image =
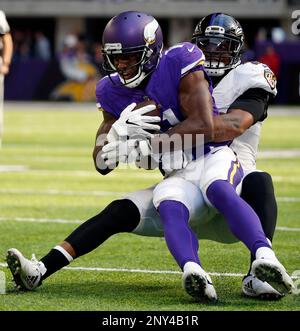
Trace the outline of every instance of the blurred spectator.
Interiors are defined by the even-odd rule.
[[[280,58],[279,56],[272,45],[268,45],[266,48],[264,53],[260,56],[259,61],[269,66],[269,67],[273,72],[277,78],[279,77],[280,65]]]
[[[256,57],[255,54],[254,50],[250,48],[246,42],[245,42],[244,46],[244,50],[243,50],[241,58],[242,62],[243,63],[247,62],[254,61]]]
[[[51,59],[51,50],[50,43],[48,39],[44,34],[44,33],[40,31],[36,31],[35,34],[35,38],[34,53],[35,57],[43,60],[48,61]]]
[[[19,30],[14,30],[13,33],[14,46],[13,61],[16,62],[21,61],[25,61],[31,58],[32,56],[31,48],[32,42],[32,33],[30,30],[24,31],[26,32]]]
[[[100,74],[101,77],[105,76],[106,74],[105,70],[103,68],[103,60],[104,62],[102,51],[102,44],[98,42],[95,42],[92,46],[92,60]]]
[[[274,27],[273,29],[272,27],[271,33],[272,39],[274,43],[282,43],[286,39],[286,35],[285,32],[282,27]]]
[[[16,55],[18,60],[21,61],[26,61],[26,60],[31,58],[31,54],[30,45],[25,41],[19,45],[19,47],[18,51]]]
[[[95,88],[98,77],[98,71],[87,52],[85,42],[83,38],[79,39],[76,35],[70,34],[65,37],[63,48],[59,58],[60,69],[65,77],[65,81],[55,88],[51,96],[51,99],[56,100],[85,101],[95,101]]]
[[[266,28],[262,27],[260,27],[257,33],[256,38],[257,41],[265,41],[267,38],[267,32]]]

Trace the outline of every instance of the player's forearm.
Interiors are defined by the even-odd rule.
[[[229,114],[220,115],[214,117],[214,136],[209,136],[208,134],[206,138],[208,141],[221,142],[231,140],[232,140],[237,137],[244,133],[244,131],[249,127],[245,125],[244,124],[242,118],[238,116],[233,115],[229,113]]]
[[[102,156],[102,150],[103,146],[107,143],[107,135],[111,128],[113,123],[114,123],[115,119],[113,118],[107,113],[103,111],[103,121],[100,126],[98,130],[96,135],[95,144],[93,152],[93,158],[94,164],[96,169],[100,174],[105,175],[111,172],[114,168],[113,166],[109,166],[109,168],[105,163],[105,161]],[[114,166],[117,167],[118,163]]]
[[[178,124],[163,134],[156,136],[151,139],[151,145],[153,149],[153,154],[163,153],[166,151],[171,151],[180,150],[184,148],[190,148],[196,146],[203,145],[206,141],[206,136],[213,136],[213,121],[208,121],[204,123],[200,120],[192,117],[193,118],[189,118]]]
[[[8,67],[10,64],[12,59],[13,49],[13,44],[11,35],[8,33],[3,36],[3,51],[2,60],[3,64],[7,65]]]
[[[110,166],[109,168],[105,163],[104,160],[101,155],[102,153],[102,147],[100,148],[96,146],[95,147],[93,153],[93,158],[95,167],[98,172],[102,175],[106,175],[112,171],[117,165],[117,163],[115,167]]]

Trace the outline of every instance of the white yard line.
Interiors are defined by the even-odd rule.
[[[12,217],[0,217],[0,221],[17,222],[23,222],[42,223],[53,223],[72,224],[78,224],[83,223],[83,220],[76,220],[56,219],[40,218]],[[299,232],[300,232],[300,228],[282,227],[279,226],[275,228],[278,231]]]
[[[95,191],[84,191],[70,190],[48,189],[0,189],[0,194],[9,194],[32,195],[51,195],[74,196],[118,196],[118,197],[122,196],[126,196],[129,192],[107,191],[103,190]],[[279,202],[295,203],[300,202],[300,197],[278,197],[275,199]]]
[[[167,270],[159,270],[143,269],[139,269],[117,268],[110,268],[88,267],[83,267],[80,266],[76,267],[64,267],[63,269],[75,271],[86,271],[107,272],[120,272],[135,273],[156,274],[181,274],[183,273],[179,271]],[[244,275],[245,274],[239,273],[224,273],[212,272],[208,272],[211,276],[222,277],[243,277]],[[7,267],[7,263],[0,263],[0,267]],[[297,279],[300,278],[300,275],[295,275],[297,276],[292,276],[293,279]]]
[[[24,195],[22,194],[29,195],[52,195],[73,196],[124,196],[129,193],[128,192],[106,191],[82,191],[64,190],[50,189],[44,190],[24,189],[26,190],[20,189],[0,189],[0,194],[19,194]]]
[[[23,165],[0,165],[0,173],[3,172],[23,172],[28,171],[28,167]]]
[[[39,223],[53,223],[72,224],[79,224],[84,222],[81,220],[75,220],[57,219],[39,218],[33,218],[27,217],[29,218],[17,217],[12,218],[6,217],[0,217],[0,221],[19,222]]]
[[[300,198],[298,197],[278,197],[275,199],[279,202],[292,202],[290,203],[296,202],[300,202]]]
[[[278,226],[280,227],[276,227],[276,231],[279,231],[277,230],[282,231],[295,232],[299,232],[300,230],[300,228],[283,227]]]
[[[278,158],[299,158],[300,156],[300,149],[283,149],[285,150],[280,149],[278,150],[262,150],[258,152],[257,158],[259,159]]]

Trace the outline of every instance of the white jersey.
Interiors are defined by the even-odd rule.
[[[5,13],[4,12],[0,10],[0,35],[3,35],[9,32],[10,32],[10,28],[8,23],[6,19]]]
[[[231,104],[240,96],[249,89],[260,88],[265,90],[275,96],[277,94],[276,85],[276,79],[273,73],[267,65],[257,62],[248,62],[233,69],[222,79],[214,89],[213,94],[217,107],[220,113],[226,113]],[[240,136],[234,139],[230,147],[235,151],[246,173],[256,169],[256,159],[261,130],[262,122],[258,122],[249,128]]]
[[[0,36],[1,36],[9,32],[10,32],[10,28],[8,23],[6,19],[5,13],[4,12],[0,10]],[[0,40],[0,54],[3,47],[2,38]]]

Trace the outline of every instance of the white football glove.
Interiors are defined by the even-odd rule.
[[[146,130],[160,131],[160,125],[153,123],[160,123],[160,116],[151,116],[143,115],[153,110],[157,107],[154,105],[147,105],[136,110],[134,110],[136,103],[132,103],[125,108],[121,113],[119,118],[112,126],[110,130],[107,135],[108,142],[114,142],[118,140],[124,140],[128,137],[136,136],[152,137],[153,135]]]
[[[101,157],[102,157],[107,167],[115,167],[118,162],[125,163],[129,163],[135,161],[138,155],[138,153],[136,149],[136,139],[129,139],[125,141],[119,141],[121,140],[111,142],[102,147],[102,152]]]
[[[148,139],[144,140],[137,140],[135,145],[140,161],[135,163],[138,167],[148,169],[153,169],[157,168],[159,163],[161,164],[161,168],[168,174],[174,170],[179,170],[185,168],[192,159],[192,155],[187,155],[184,151],[180,150],[169,152],[165,152],[160,155],[152,153],[152,148],[149,140]],[[148,158],[151,157],[151,159]]]
[[[185,152],[181,150],[177,150],[177,151],[163,153],[161,157],[161,168],[164,170],[166,174],[170,173],[174,170],[177,170],[184,169],[187,165],[189,163],[189,159]]]

